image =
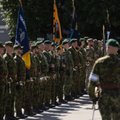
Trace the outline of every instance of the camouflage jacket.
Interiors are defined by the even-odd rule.
[[[0,80],[5,79],[7,78],[8,72],[7,65],[4,59],[0,56]],[[1,80],[1,82],[2,82],[2,81]],[[5,81],[4,80],[4,82],[5,82]]]
[[[17,81],[25,81],[26,79],[26,69],[25,64],[21,57],[17,55],[15,55],[14,60],[16,61],[17,71]]]
[[[5,62],[7,63],[8,73],[8,79],[12,78],[14,80],[18,79],[17,78],[17,68],[16,63],[13,57],[8,54],[4,54],[3,59],[4,57]]]
[[[112,91],[119,91],[120,87],[120,60],[117,56],[113,55],[107,55],[103,57],[98,59],[98,61],[97,59],[94,65],[91,73],[89,79],[90,80],[89,89],[90,96],[94,96],[94,89],[96,85],[99,85],[101,87],[102,91],[102,93],[106,93],[107,92],[112,93]]]

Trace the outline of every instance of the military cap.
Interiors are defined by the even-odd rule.
[[[31,45],[31,49],[35,49],[37,46],[35,43]]]
[[[87,42],[93,41],[93,38],[89,38],[88,40],[87,38]]]
[[[7,41],[6,43],[5,41],[5,46],[8,46],[13,47],[13,43],[11,41]]]
[[[85,38],[80,38],[80,41],[85,41]]]
[[[116,47],[120,47],[119,42],[117,40],[113,39],[109,39],[109,41],[108,39],[106,45],[109,46]]]
[[[56,46],[56,43],[54,42],[51,43],[52,46]]]
[[[73,43],[77,41],[77,40],[78,39],[74,38],[70,40],[70,43]]]
[[[51,44],[51,41],[50,40],[46,40],[45,39],[44,44]]]
[[[15,50],[18,49],[22,49],[24,47],[22,46],[18,44],[19,45],[15,45],[13,46]]]
[[[86,40],[90,38],[87,36],[84,37],[85,41]]]
[[[1,41],[0,43],[0,48],[4,48],[3,44],[2,43]]]
[[[42,39],[41,41],[37,41],[36,44],[37,45],[39,45],[43,43]]]
[[[62,42],[62,45],[64,45],[70,42],[69,41],[68,39],[64,39]]]

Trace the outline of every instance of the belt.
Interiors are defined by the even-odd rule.
[[[107,83],[109,84],[101,84],[101,88],[104,89],[120,89],[120,84],[115,83],[117,84],[111,83]]]

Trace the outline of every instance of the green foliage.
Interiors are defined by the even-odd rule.
[[[78,29],[84,37],[84,35],[102,38],[102,28],[103,24],[111,26],[111,27],[116,33],[120,34],[118,31],[119,31],[120,25],[120,1],[118,0],[73,0],[75,1],[76,13],[77,15]],[[53,15],[53,0],[23,0],[23,6],[25,14],[25,18],[28,31],[30,39],[34,40],[39,36],[43,37],[48,33],[52,33]],[[18,0],[2,0],[1,4],[2,4],[4,18],[10,29],[10,35],[15,35],[16,26],[18,9],[19,9],[19,4]],[[59,16],[61,22],[62,30],[65,29],[70,29],[71,25],[72,17],[72,13],[73,9],[72,4],[72,0],[56,0],[58,8]],[[61,1],[64,1],[64,4],[60,5]],[[108,20],[107,16],[109,13],[109,20]]]
[[[53,1],[49,0],[23,0],[23,7],[25,15],[25,19],[28,31],[29,36],[31,40],[36,40],[36,38],[40,36],[43,37],[47,34],[45,33],[50,33],[52,32],[52,28],[53,8]],[[10,35],[13,36],[15,35],[17,19],[19,6],[19,1],[17,0],[2,0],[1,5],[2,3],[3,13],[4,18],[10,29]]]

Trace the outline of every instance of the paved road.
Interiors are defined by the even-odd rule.
[[[84,95],[84,96],[79,98],[79,99],[74,100],[73,102],[69,102],[68,104],[63,104],[60,106],[54,107],[56,108],[49,109],[49,110],[42,113],[43,114],[38,114],[33,117],[29,117],[24,120],[92,120],[93,109],[92,108],[92,103],[89,99],[88,95]],[[95,111],[95,115],[94,120],[101,120],[101,119],[98,109]],[[97,109],[97,106],[96,107]]]

